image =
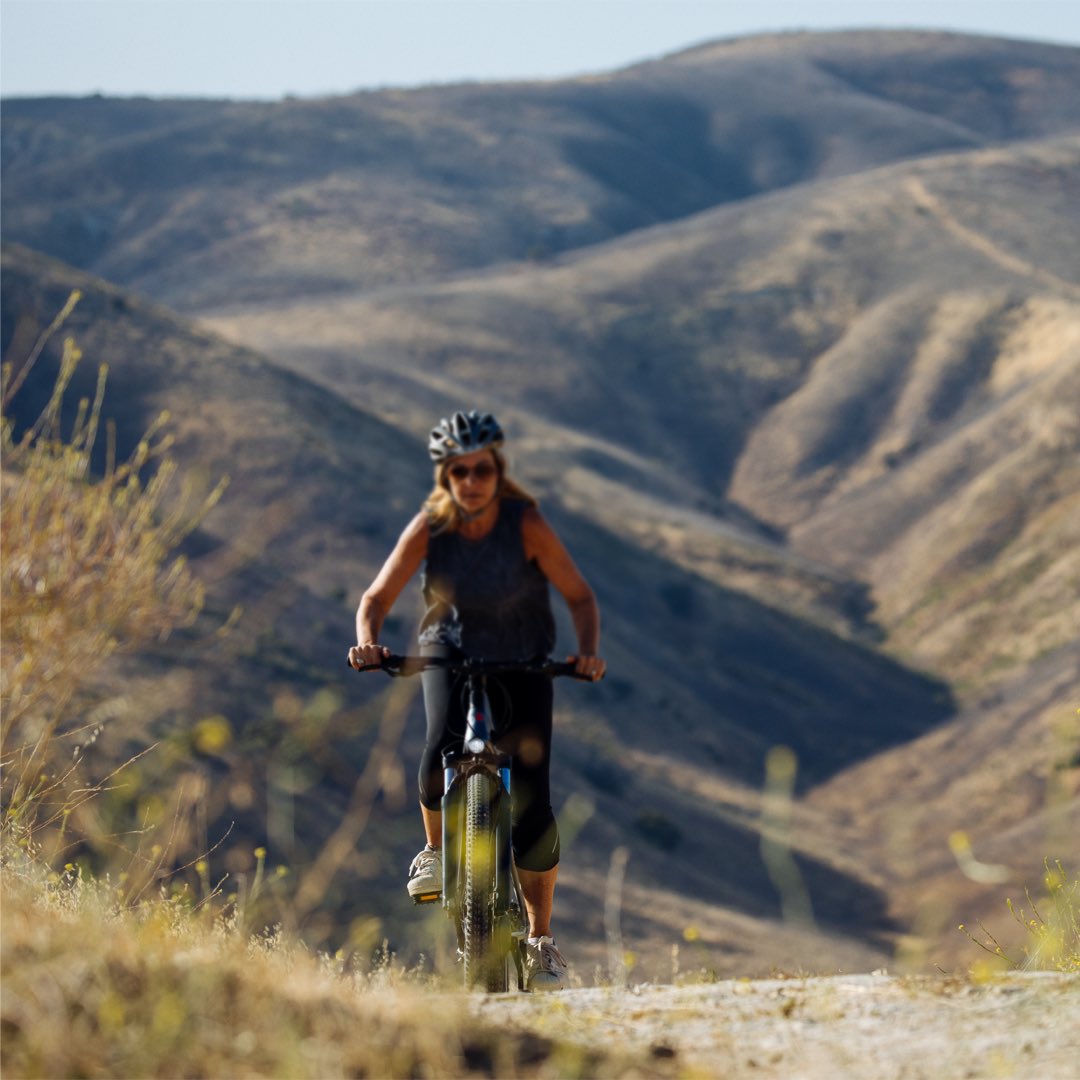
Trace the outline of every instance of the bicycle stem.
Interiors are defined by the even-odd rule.
[[[486,680],[484,676],[473,675],[468,682],[469,701],[465,737],[465,747],[473,753],[480,753],[487,747],[490,737],[490,729],[484,706],[486,701],[485,686]]]

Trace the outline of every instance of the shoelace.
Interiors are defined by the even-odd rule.
[[[440,852],[437,850],[424,848],[414,859],[410,867],[410,873],[414,875],[421,872],[425,872],[433,868],[438,862],[440,858]]]
[[[566,971],[567,963],[552,939],[541,939],[538,943],[540,958],[540,967],[546,971]]]

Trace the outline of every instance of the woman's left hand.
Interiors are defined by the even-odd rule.
[[[569,662],[574,663],[576,675],[583,678],[587,678],[592,681],[600,681],[606,673],[606,662],[602,657],[586,654],[579,654],[568,658]]]

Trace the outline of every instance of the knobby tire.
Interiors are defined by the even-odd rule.
[[[505,992],[508,988],[506,949],[502,948],[495,912],[496,845],[495,822],[496,779],[488,773],[477,772],[469,776],[466,789],[465,852],[465,881],[462,916],[463,921],[465,982],[468,987],[479,987],[491,992]]]

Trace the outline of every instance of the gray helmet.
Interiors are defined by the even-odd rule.
[[[428,447],[430,458],[437,463],[480,450],[498,448],[504,441],[503,431],[496,419],[490,413],[480,414],[476,409],[467,413],[457,412],[449,420],[444,417],[430,433]]]

